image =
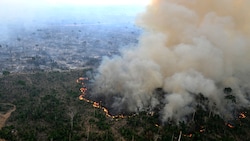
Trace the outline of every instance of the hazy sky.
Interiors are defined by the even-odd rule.
[[[77,6],[84,5],[146,5],[151,1],[149,0],[112,0],[1,0],[0,2],[1,6],[5,6],[9,7],[16,6],[32,6],[30,7],[37,6],[54,6],[71,5]]]
[[[27,21],[31,19],[38,18],[48,17],[48,15],[52,15],[57,12],[58,14],[58,11],[62,11],[77,10],[82,7],[95,6],[116,6],[120,5],[121,6],[125,5],[138,6],[144,6],[148,4],[150,0],[96,0],[1,0],[0,3],[0,14],[1,20],[0,18],[1,23],[9,23],[13,21],[20,21],[25,20]],[[86,9],[82,9],[82,11],[87,11]]]

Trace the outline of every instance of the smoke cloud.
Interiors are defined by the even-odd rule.
[[[136,23],[144,29],[144,32],[139,39],[138,47],[125,48],[121,51],[121,55],[110,58],[104,58],[98,70],[98,73],[95,78],[95,91],[92,97],[102,97],[106,106],[116,113],[147,111],[152,111],[157,108],[159,109],[162,121],[167,122],[168,120],[181,121],[185,120],[187,115],[189,115],[195,111],[197,104],[205,106],[225,119],[230,119],[233,115],[231,114],[233,109],[249,106],[250,71],[250,67],[249,63],[250,59],[250,10],[249,12],[250,1],[246,0],[178,0],[155,0],[147,7],[146,11],[138,16]],[[225,98],[228,94],[224,93],[224,88],[228,88],[232,88],[230,95],[235,96],[236,104]],[[197,97],[201,93],[208,101],[207,105],[200,103]],[[156,92],[157,88],[162,88],[162,92]]]

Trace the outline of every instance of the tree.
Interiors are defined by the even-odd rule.
[[[9,75],[11,73],[8,71],[4,71],[1,73],[5,76]]]

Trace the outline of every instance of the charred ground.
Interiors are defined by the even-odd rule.
[[[117,140],[178,140],[180,132],[182,133],[181,140],[238,140],[249,140],[250,136],[248,135],[250,120],[248,114],[250,111],[249,109],[241,109],[235,116],[234,120],[225,122],[221,117],[215,114],[211,114],[202,107],[197,106],[197,110],[192,120],[185,123],[179,123],[179,125],[170,122],[163,124],[159,122],[159,114],[150,115],[145,111],[129,117],[112,119],[106,116],[104,112],[100,109],[92,107],[92,104],[82,101],[78,99],[80,92],[81,85],[76,83],[76,79],[80,77],[85,76],[91,72],[91,68],[85,70],[77,70],[65,72],[39,72],[31,74],[7,74],[0,78],[0,103],[10,103],[16,106],[16,111],[12,112],[5,125],[0,131],[0,138],[11,141],[20,140],[30,141],[43,140],[100,140],[109,140],[107,141]],[[242,111],[247,117],[243,118],[239,115]],[[6,107],[1,106],[1,110],[7,111]],[[227,125],[228,123],[234,127],[232,129]],[[201,95],[200,100],[206,100]],[[224,89],[228,92],[231,89]],[[162,91],[158,88],[158,92]]]

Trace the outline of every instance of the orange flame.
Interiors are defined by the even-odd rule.
[[[227,123],[227,126],[230,128],[234,128],[234,126],[229,123]]]
[[[94,102],[93,105],[93,107],[98,108],[100,108],[100,104],[98,102]]]
[[[84,100],[84,96],[82,95],[80,95],[79,98],[79,100]]]
[[[103,110],[106,114],[107,116],[108,112],[107,108],[102,107],[104,108],[102,108]]]
[[[81,77],[79,78],[78,79],[78,80],[83,81],[84,80],[88,80],[88,78]]]
[[[87,90],[87,88],[80,88],[81,93],[85,93]]]
[[[245,112],[244,114],[243,112],[239,114],[239,118],[243,118],[242,119],[246,118]]]
[[[135,116],[136,114],[129,116],[125,116],[121,114],[122,115],[116,115],[114,116],[109,114],[109,113],[108,109],[102,106],[101,106],[100,102],[93,101],[85,98],[86,93],[87,89],[84,85],[85,85],[83,81],[86,80],[88,80],[88,78],[81,77],[76,80],[77,83],[81,83],[82,85],[82,87],[80,89],[81,95],[80,93],[79,100],[85,101],[89,103],[92,103],[92,105],[95,109],[96,108],[102,109],[106,116],[114,119],[123,118]],[[150,113],[151,117],[154,113],[152,113],[154,112]]]

